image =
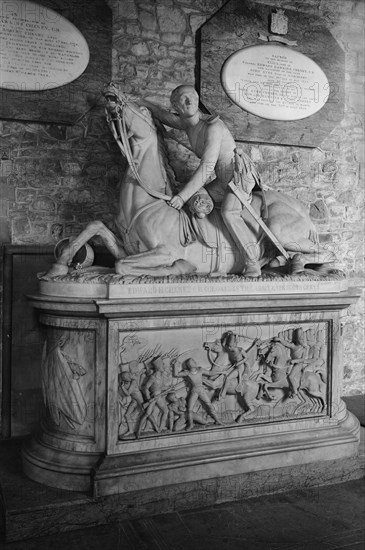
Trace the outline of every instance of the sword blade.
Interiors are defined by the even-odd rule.
[[[234,182],[230,181],[228,185],[233,192],[237,197],[243,205],[253,217],[273,243],[278,249],[284,257],[288,260],[290,259],[289,255],[283,247],[276,237],[264,222],[260,216],[252,207],[250,203],[246,200],[244,195]]]

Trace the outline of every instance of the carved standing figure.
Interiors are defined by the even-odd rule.
[[[149,376],[144,388],[144,391],[147,402],[147,406],[145,414],[142,417],[140,421],[137,433],[138,438],[146,426],[148,420],[150,420],[155,430],[159,433],[163,430],[167,429],[168,408],[165,396],[166,392],[165,377],[166,361],[171,362],[168,358],[155,357],[151,362],[154,372]],[[154,414],[156,410],[160,410],[162,414],[159,424],[155,419]]]
[[[249,373],[250,367],[247,360],[247,354],[242,348],[238,346],[237,336],[232,331],[228,331],[225,336],[223,345],[227,351],[229,360],[232,367],[226,376],[225,381],[219,396],[219,399],[224,399],[226,395],[227,389],[232,379],[237,380],[237,384],[236,391],[240,391],[241,395],[243,394],[243,389],[242,385],[244,373],[246,380],[249,378]]]
[[[87,415],[87,405],[84,394],[79,382],[80,377],[84,376],[87,372],[85,368],[79,364],[65,352],[65,347],[68,342],[68,337],[67,332],[60,336],[57,332],[51,334],[46,341],[44,346],[42,364],[42,386],[44,401],[48,408],[51,418],[56,425],[60,425],[61,419],[65,420],[68,426],[75,430],[75,424],[82,425]]]
[[[297,394],[299,386],[302,371],[304,367],[303,361],[305,358],[308,351],[308,347],[304,331],[301,327],[294,329],[293,333],[292,340],[288,340],[282,336],[274,337],[272,341],[281,343],[282,345],[290,350],[291,361],[292,367],[288,377],[291,389],[289,397],[292,397]]]
[[[126,371],[119,374],[119,392],[122,399],[130,397],[130,401],[128,405],[124,416],[127,424],[127,431],[120,435],[125,436],[135,432],[132,428],[131,420],[135,411],[139,409],[139,410],[143,412],[143,396],[140,390],[139,385],[137,381],[131,373]]]
[[[203,385],[203,376],[209,377],[212,376],[216,376],[216,374],[212,374],[208,371],[197,365],[196,361],[192,358],[186,359],[186,369],[183,371],[178,370],[178,363],[174,363],[174,375],[175,377],[187,379],[190,385],[190,389],[188,399],[188,425],[187,429],[192,429],[194,425],[193,410],[198,399],[203,403],[204,403],[210,416],[215,420],[215,423],[221,425],[222,423],[219,419],[213,406],[209,398],[207,391]]]

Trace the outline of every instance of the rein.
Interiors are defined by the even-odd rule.
[[[159,200],[170,201],[171,197],[158,191],[152,189],[141,179],[134,161],[132,152],[128,137],[128,133],[125,120],[125,108],[128,103],[124,102],[120,110],[119,106],[114,119],[107,110],[106,112],[108,124],[117,143],[122,153],[125,157],[131,169],[133,174],[141,188],[149,195]],[[133,113],[142,118],[145,118],[129,104],[128,107]]]

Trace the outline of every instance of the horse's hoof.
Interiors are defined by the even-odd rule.
[[[261,277],[261,269],[249,269],[244,272],[244,277],[247,278],[257,278]]]
[[[305,259],[302,253],[297,253],[291,258],[290,262],[289,267],[290,274],[293,275],[303,272],[305,269]]]

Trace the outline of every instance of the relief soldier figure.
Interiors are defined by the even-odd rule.
[[[219,419],[215,410],[210,400],[208,393],[203,384],[203,376],[209,377],[217,375],[213,374],[199,366],[193,358],[188,358],[185,363],[187,367],[182,371],[178,369],[178,363],[175,363],[174,368],[174,377],[183,378],[187,380],[190,386],[190,389],[188,397],[188,425],[187,429],[193,429],[194,425],[193,410],[196,403],[199,399],[205,406],[210,416],[214,419],[216,424],[223,424]]]
[[[149,419],[151,422],[156,432],[160,433],[162,431],[167,429],[168,408],[166,400],[166,390],[167,390],[165,382],[166,370],[166,363],[170,364],[170,360],[166,358],[157,357],[152,360],[151,364],[153,371],[148,378],[144,388],[144,392],[146,400],[146,411],[140,421],[137,433],[138,438],[146,426]],[[159,423],[154,415],[158,411],[162,412]]]
[[[123,400],[130,397],[130,401],[125,412],[124,416],[127,426],[127,431],[119,435],[124,436],[134,433],[132,425],[132,418],[136,410],[144,411],[143,406],[143,396],[136,379],[131,372],[123,371],[119,376],[119,393],[122,403],[123,408]],[[120,424],[120,428],[123,426],[123,420]]]

